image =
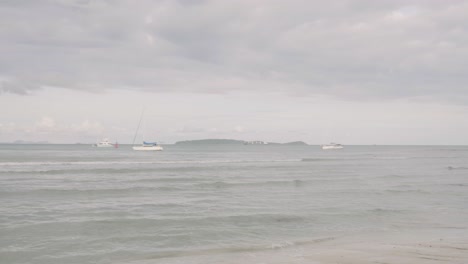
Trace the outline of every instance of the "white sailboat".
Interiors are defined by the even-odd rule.
[[[162,145],[161,147],[157,142],[147,142],[143,141],[142,145],[138,146],[132,146],[133,150],[142,151],[162,151],[163,149]],[[133,140],[132,145],[134,145],[135,140],[138,133],[139,127],[140,127],[143,116],[144,111],[143,109],[138,126]]]
[[[157,143],[155,142],[145,142],[145,140],[141,146],[135,146],[131,147],[135,150],[144,151],[162,151],[163,149],[164,148]]]
[[[324,150],[338,149],[342,149],[344,148],[341,144],[333,143],[329,143],[331,144],[323,145],[320,147]]]

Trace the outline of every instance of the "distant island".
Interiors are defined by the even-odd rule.
[[[273,145],[289,145],[296,146],[300,146],[304,145],[302,146],[308,145],[308,144],[302,141],[296,141],[292,142],[282,143],[268,142],[268,144]]]
[[[264,142],[262,141],[246,141],[242,140],[226,139],[203,139],[199,140],[191,140],[179,141],[174,144],[179,145],[218,145],[223,144],[223,145],[227,144],[234,145],[294,145],[292,146],[308,145],[308,144],[302,141],[297,141],[285,143],[265,142],[261,144],[252,144],[252,142]]]
[[[245,142],[240,140],[226,139],[202,139],[200,140],[191,140],[179,141],[174,144],[179,145],[206,145],[211,144],[209,145],[216,144],[232,144],[241,145]]]
[[[296,141],[292,142],[285,143],[282,145],[298,145],[296,146],[303,145],[308,145],[308,144],[302,141]]]

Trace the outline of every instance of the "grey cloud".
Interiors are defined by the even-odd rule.
[[[30,91],[39,89],[42,88],[29,82],[15,81],[4,80],[0,79],[0,94],[4,93],[8,93],[24,95],[28,94]]]
[[[468,54],[468,3],[461,1],[332,1],[226,1],[95,1],[50,0],[46,1],[9,1],[0,3],[0,74],[18,82],[3,84],[0,91],[22,93],[41,86],[54,86],[81,90],[98,91],[116,89],[135,89],[156,92],[168,92],[221,93],[233,90],[276,91],[304,96],[318,94],[356,100],[414,97],[426,96],[445,99],[466,97]]]

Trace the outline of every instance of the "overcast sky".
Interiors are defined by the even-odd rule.
[[[10,142],[18,139],[59,143],[93,142],[104,137],[124,143],[131,143],[143,106],[145,111],[141,133],[145,139],[169,143],[184,139],[226,138],[283,142],[301,140],[311,144],[323,144],[331,141],[347,144],[468,144],[468,1],[374,1],[249,0],[241,1],[227,1],[181,0],[177,1],[131,0],[93,1],[89,0],[1,0],[0,5],[0,142]]]

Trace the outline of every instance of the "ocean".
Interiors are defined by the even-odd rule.
[[[319,146],[258,145],[166,145],[163,152],[134,152],[128,144],[116,149],[93,148],[88,145],[14,145],[2,144],[0,150],[0,263],[12,264],[21,263],[49,264],[118,263],[142,264],[159,263],[405,263],[468,263],[468,146],[346,146],[341,150],[321,150]]]

